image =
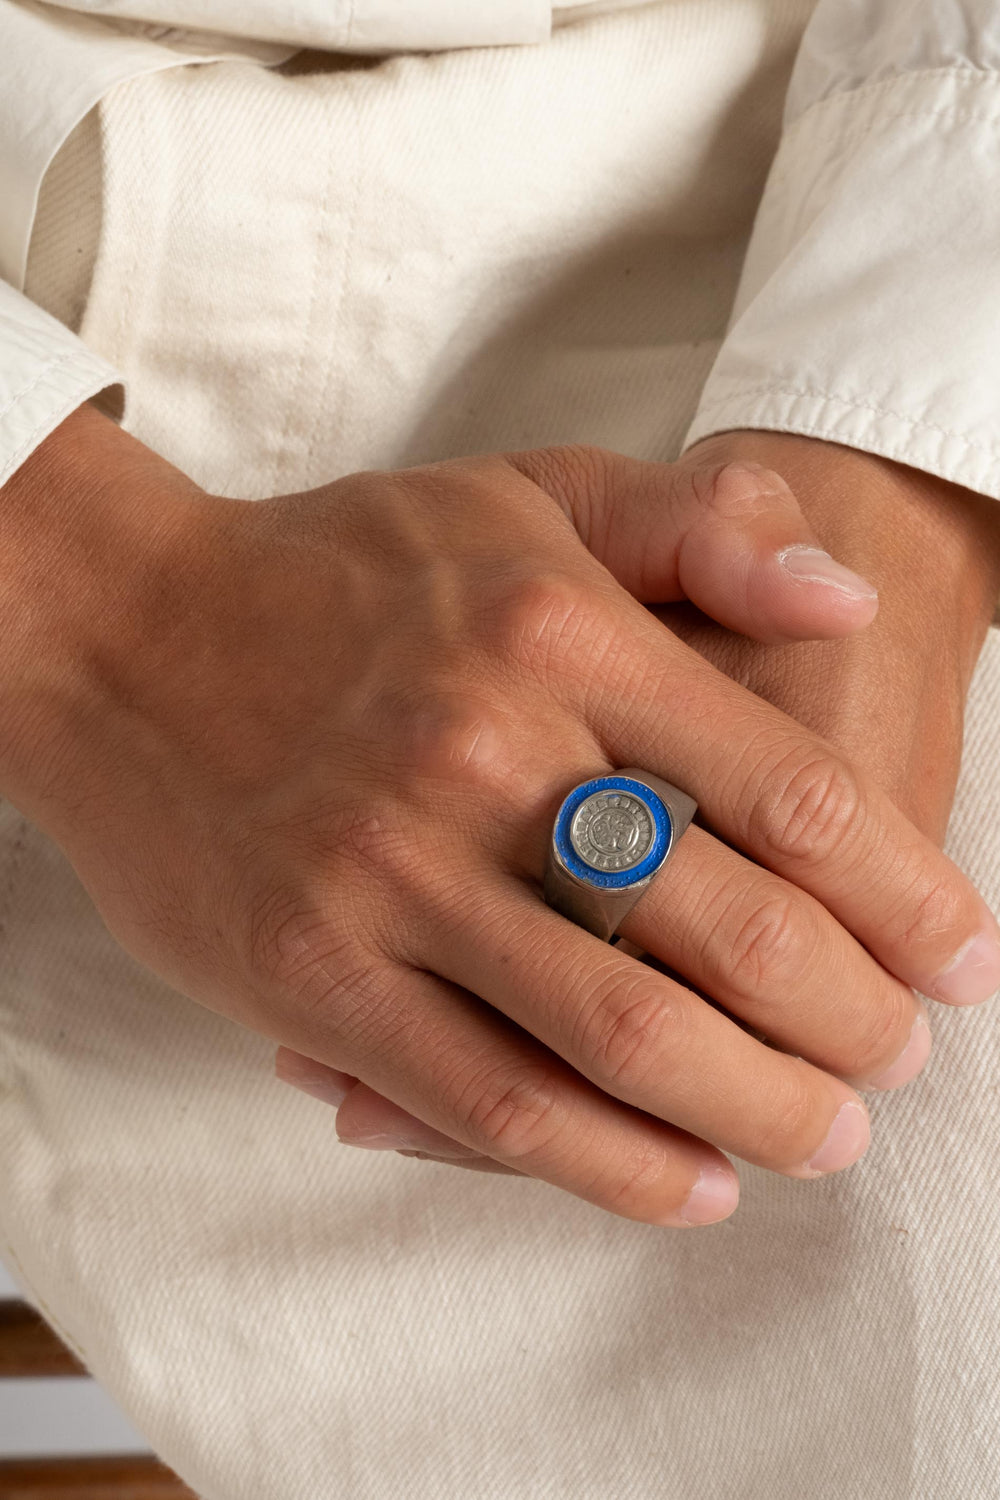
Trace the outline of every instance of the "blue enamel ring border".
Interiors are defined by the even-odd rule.
[[[563,801],[556,819],[554,830],[554,843],[559,856],[566,869],[580,881],[601,889],[613,890],[626,888],[641,882],[657,870],[668,852],[673,832],[672,820],[664,802],[646,784],[629,777],[610,775],[592,779],[574,788]],[[573,846],[570,837],[570,827],[574,816],[581,803],[595,792],[621,790],[638,796],[651,812],[655,829],[653,843],[648,853],[638,865],[624,871],[608,872],[595,869],[580,858]]]

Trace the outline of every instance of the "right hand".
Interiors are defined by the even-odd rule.
[[[793,499],[717,472],[685,489],[666,466],[575,447],[454,460],[399,472],[356,474],[309,492],[251,504],[207,495],[108,423],[95,440],[104,457],[75,466],[54,565],[38,540],[63,481],[50,462],[43,498],[19,529],[16,475],[6,514],[19,593],[0,608],[7,653],[0,698],[2,790],[63,847],[116,940],[181,992],[350,1077],[463,1150],[554,1184],[620,1216],[661,1225],[716,1221],[735,1207],[738,1179],[722,1151],[799,1179],[850,1165],[868,1145],[867,1112],[853,1089],[879,1077],[905,1048],[924,993],[972,934],[998,927],[970,883],[868,777],[819,737],[726,677],[662,626],[627,592],[641,569],[645,598],[688,596],[728,625],[774,639],[846,633],[873,610],[781,577],[773,549],[811,538]],[[638,764],[689,790],[709,826],[688,829],[665,876],[643,896],[623,930],[672,971],[658,972],[568,922],[544,905],[538,892],[553,815],[565,792],[584,777]],[[355,1089],[340,1110],[340,1134],[349,1140]],[[709,1195],[690,1197],[704,1168]]]

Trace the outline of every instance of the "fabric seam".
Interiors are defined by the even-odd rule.
[[[69,362],[78,359],[82,362],[91,357],[77,349],[71,349],[45,363],[41,369],[0,408],[0,422],[4,419],[20,402],[55,371]]]
[[[361,104],[358,92],[354,90],[351,96],[351,103],[354,115],[353,139],[355,144],[355,151],[350,191],[351,207],[343,254],[343,267],[337,299],[336,309],[331,319],[331,327],[338,328],[350,285],[351,271],[357,243],[357,236],[364,185],[364,176],[362,168],[363,132]],[[331,376],[334,372],[335,362],[328,361],[323,384],[323,401],[319,409],[328,409],[326,398],[329,392]],[[314,421],[308,432],[306,453],[311,454],[315,443],[318,421]]]
[[[109,379],[102,373],[97,373],[76,390],[61,392],[62,399],[49,411],[44,419],[34,425],[21,443],[0,462],[0,484],[5,483],[40,442],[66,417],[79,406],[101,392],[117,385],[124,389],[124,381],[116,375]],[[52,421],[54,413],[57,420]]]
[[[308,302],[306,331],[314,326],[320,290],[323,255],[323,236],[328,230],[331,200],[335,176],[334,169],[335,154],[331,151],[328,155],[326,176],[316,218],[315,240]],[[298,393],[306,374],[308,337],[305,331],[300,337],[299,350],[294,376],[289,388],[291,395],[282,426],[281,435],[276,448],[272,468],[272,483],[276,485],[282,455],[288,444],[298,408]],[[312,442],[314,425],[304,435],[307,453]]]
[[[768,394],[819,398],[855,409],[868,411],[879,416],[891,417],[913,427],[935,432],[962,442],[969,447],[987,455],[995,462],[1000,462],[1000,449],[977,441],[961,431],[902,413],[888,407],[827,391],[817,387],[803,386],[799,387],[768,382],[764,384],[737,387],[733,392],[706,403],[698,409],[695,420],[739,400]]]

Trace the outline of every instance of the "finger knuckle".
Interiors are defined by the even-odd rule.
[[[701,463],[692,468],[684,464],[675,465],[668,473],[668,496],[672,512],[677,515],[716,508],[716,483],[719,476],[728,466],[727,462]]]
[[[488,638],[493,648],[518,671],[542,676],[559,658],[565,658],[587,633],[590,613],[584,591],[578,581],[566,573],[551,569],[509,580],[494,602],[486,623]]]
[[[670,1003],[662,987],[650,985],[644,978],[613,985],[608,992],[602,994],[590,1013],[580,1050],[591,1077],[606,1087],[628,1094],[640,1089],[652,1072],[656,1074],[658,1090],[669,1087],[669,1077],[664,1077],[664,1068],[669,1069],[668,1059],[682,1051],[680,1009]]]
[[[470,1082],[458,1099],[456,1107],[460,1124],[487,1152],[518,1160],[538,1155],[549,1148],[556,1129],[557,1095],[555,1083],[542,1067],[526,1069],[512,1076],[507,1069]]]
[[[408,705],[402,718],[398,756],[406,778],[470,782],[492,792],[501,776],[499,765],[502,736],[497,717],[481,698],[458,691],[443,690],[424,696],[419,702]]]
[[[843,854],[860,827],[863,813],[863,795],[856,773],[836,756],[795,753],[765,773],[754,800],[751,821],[756,839],[779,860],[816,864]]]
[[[329,829],[312,852],[319,865],[318,875],[328,887],[355,888],[365,886],[377,895],[404,892],[419,886],[422,861],[419,847],[412,828],[398,805],[381,804],[373,798],[369,803],[331,820]]]
[[[773,892],[750,903],[749,909],[739,913],[724,939],[726,969],[729,980],[740,994],[767,997],[800,979],[809,960],[810,945],[808,929],[812,927],[801,906],[790,894]]]
[[[314,797],[305,813],[284,815],[249,861],[238,898],[238,928],[250,934],[244,946],[255,972],[265,973],[277,960],[280,979],[285,952],[305,951],[297,927],[329,931],[328,943],[345,934],[363,933],[364,948],[379,958],[417,964],[424,939],[423,924],[440,903],[441,863],[427,857],[428,846],[420,807],[407,802],[402,776],[389,797],[373,789],[338,793],[338,798]],[[345,937],[345,954],[350,952],[349,939]]]
[[[737,459],[711,465],[701,471],[695,470],[692,475],[692,483],[699,500],[722,520],[744,521],[772,508],[776,498],[790,497],[790,491],[784,480],[773,470]]]
[[[286,977],[293,979],[311,949],[317,924],[316,912],[308,911],[300,893],[276,885],[265,890],[251,902],[247,916],[248,939],[247,944],[252,972],[263,978],[281,983]]]

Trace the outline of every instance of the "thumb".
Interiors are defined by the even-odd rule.
[[[572,520],[587,547],[628,591],[645,604],[666,603],[686,598],[719,623],[740,634],[771,644],[846,636],[870,624],[878,609],[877,589],[829,556],[808,524],[792,490],[777,472],[751,460],[706,463],[692,455],[672,463],[645,462],[599,448],[549,450],[506,455],[510,461],[554,496]]]

